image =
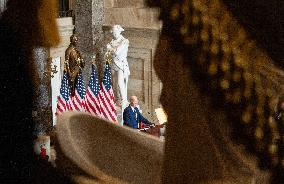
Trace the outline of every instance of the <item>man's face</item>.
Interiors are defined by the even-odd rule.
[[[121,33],[117,30],[115,28],[112,32],[113,36],[114,39],[118,39],[120,34]]]
[[[133,107],[137,107],[138,103],[139,102],[137,97],[133,97],[131,100],[131,104]]]

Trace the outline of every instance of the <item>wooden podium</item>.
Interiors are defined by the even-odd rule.
[[[161,129],[164,128],[165,124],[163,124],[167,122],[167,115],[163,109],[164,108],[159,108],[155,109],[155,112],[158,120],[160,124],[159,125],[151,126],[144,126],[146,125],[140,122],[139,125],[139,130],[141,131],[149,134],[160,138],[161,134]]]
[[[142,129],[138,129],[141,131],[157,137],[160,138],[161,134],[161,130],[160,129],[164,127],[163,123],[162,125],[156,125],[151,127],[147,127]]]

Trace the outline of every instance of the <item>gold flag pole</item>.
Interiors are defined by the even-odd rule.
[[[92,64],[95,65],[96,65],[96,55],[93,55],[92,58]]]

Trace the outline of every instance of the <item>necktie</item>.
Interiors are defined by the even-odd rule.
[[[138,110],[134,109],[135,117],[137,121],[137,111]]]

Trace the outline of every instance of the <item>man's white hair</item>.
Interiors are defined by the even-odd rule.
[[[130,97],[129,100],[130,102],[134,100],[135,99],[139,100],[138,99],[138,97],[134,95]]]

